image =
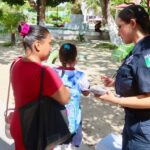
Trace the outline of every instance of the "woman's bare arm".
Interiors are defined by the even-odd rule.
[[[150,93],[142,95],[135,96],[131,97],[115,97],[113,93],[109,91],[108,90],[107,94],[100,96],[99,97],[101,100],[111,103],[119,105],[122,107],[124,107],[136,109],[146,109],[150,108]]]
[[[55,92],[51,97],[53,98],[58,102],[63,105],[68,103],[70,99],[70,95],[69,88],[66,87],[62,84],[58,90],[58,91]]]

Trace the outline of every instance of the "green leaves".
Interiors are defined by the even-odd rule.
[[[61,3],[68,2],[74,3],[76,1],[74,0],[47,0],[47,5],[52,6],[50,7],[55,7]]]
[[[22,5],[26,2],[23,0],[3,0],[1,1],[6,2],[10,5]]]
[[[114,5],[118,5],[124,3],[124,0],[114,0],[110,2],[112,3],[110,4]]]
[[[2,17],[3,13],[2,9],[0,9],[0,19]]]
[[[118,45],[120,46],[112,51],[112,55],[113,59],[119,62],[120,62],[133,50],[134,46],[134,44],[121,44],[123,45]]]
[[[1,18],[0,23],[4,28],[4,29],[6,32],[15,33],[16,32],[16,28],[19,21],[25,17],[20,13],[12,12],[4,12]]]

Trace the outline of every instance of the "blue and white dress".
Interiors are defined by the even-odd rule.
[[[64,73],[63,77],[61,77],[62,73],[62,67],[58,67],[60,68],[54,68],[54,69],[62,79],[64,84],[70,88],[70,93],[71,97],[69,103],[65,105],[67,110],[68,117],[69,123],[69,129],[71,133],[76,133],[80,125],[81,121],[81,109],[80,105],[81,97],[81,92],[83,91],[87,91],[89,87],[89,83],[86,76],[84,72],[77,70],[74,68],[67,68]]]

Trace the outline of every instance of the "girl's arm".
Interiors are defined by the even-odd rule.
[[[82,77],[80,80],[79,85],[80,83],[81,92],[84,96],[88,96],[90,92],[89,91],[90,85],[87,77],[84,73]]]

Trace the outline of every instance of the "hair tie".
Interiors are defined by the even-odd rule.
[[[20,36],[21,34],[21,36],[25,36],[29,33],[30,27],[26,22],[21,28]]]
[[[70,50],[70,45],[68,44],[64,44],[63,48],[64,46],[64,49],[69,50]]]

